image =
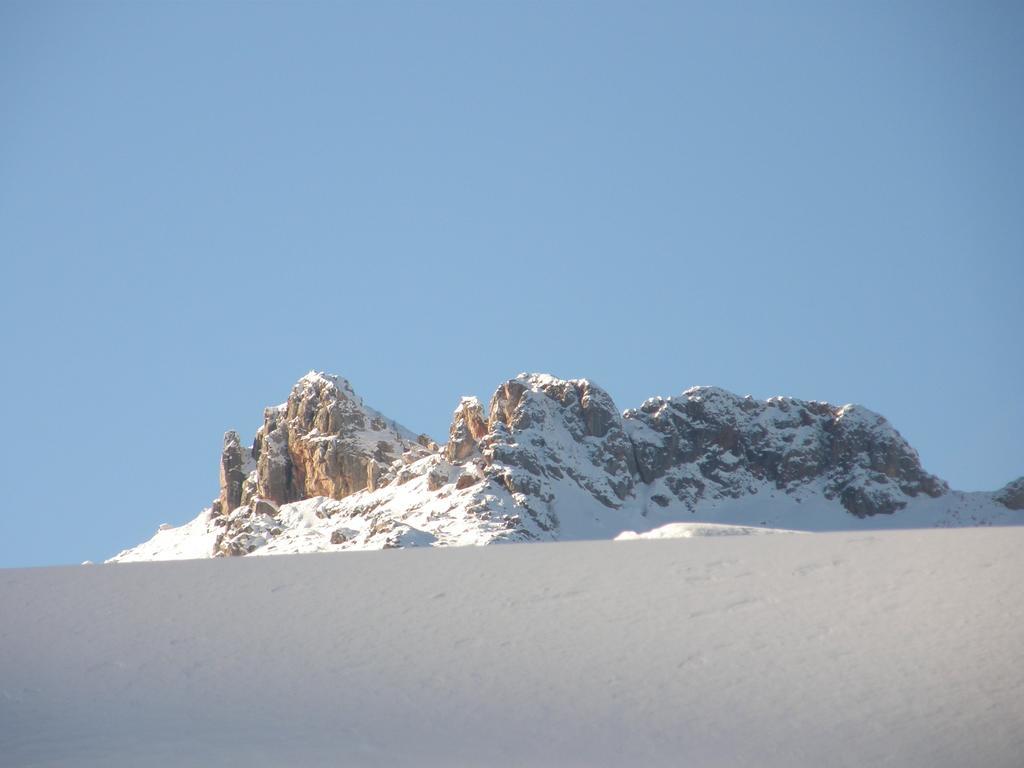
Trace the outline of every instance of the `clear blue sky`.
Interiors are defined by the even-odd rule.
[[[0,260],[4,422],[0,567],[100,560],[151,535],[160,522],[184,523],[216,495],[221,433],[235,427],[250,439],[266,405],[284,401],[293,381],[311,368],[344,374],[371,405],[441,440],[460,394],[488,397],[499,382],[525,369],[591,378],[608,389],[622,408],[696,384],[715,384],[743,393],[862,403],[884,414],[918,448],[926,467],[963,489],[993,489],[1024,472],[1024,5],[1016,2],[599,3],[7,3],[0,4]]]

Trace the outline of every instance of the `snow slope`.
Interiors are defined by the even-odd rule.
[[[0,571],[0,762],[7,768],[26,766],[644,765],[757,766],[1019,766],[1024,750],[1024,609],[1021,527],[586,542],[349,553]]]
[[[802,489],[802,495],[788,494],[768,487],[746,497],[704,500],[694,512],[653,506],[641,512],[633,505],[610,511],[583,498],[579,488],[564,482],[557,503],[549,506],[561,513],[561,539],[611,539],[628,532],[650,533],[671,525],[697,526],[756,527],[770,532],[776,529],[806,531],[870,531],[886,529],[1024,525],[1024,511],[1009,510],[993,501],[991,493],[951,491],[936,499],[925,496],[914,498],[897,514],[857,518],[847,513],[837,501],[826,498],[814,488]],[[318,497],[281,506],[273,518],[246,521],[250,530],[278,530],[248,556],[367,550],[397,547],[480,545],[502,540],[503,528],[493,519],[480,515],[465,501],[473,499],[476,488],[431,494],[426,491],[426,477],[420,476],[398,487],[387,487],[373,494],[361,492],[340,501]],[[190,522],[178,527],[162,526],[152,538],[111,558],[111,562],[136,562],[210,557],[223,530],[208,509]],[[498,492],[488,498],[497,508],[515,510],[505,494]],[[581,508],[588,514],[574,513]]]
[[[643,533],[638,533],[634,531],[625,531],[614,538],[618,541],[628,541],[644,539],[690,538],[712,536],[761,535],[766,534],[793,534],[802,532],[782,529],[763,528],[747,526],[729,525],[702,523],[671,523]]]

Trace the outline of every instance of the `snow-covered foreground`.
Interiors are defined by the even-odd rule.
[[[0,761],[4,766],[525,765],[1019,766],[1024,750],[1024,528],[981,528],[571,543],[407,550],[0,571]]]

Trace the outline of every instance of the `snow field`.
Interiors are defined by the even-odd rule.
[[[0,571],[0,762],[5,766],[553,765],[850,766],[1019,766],[1024,750],[1024,609],[1021,528],[978,528],[564,543],[186,561]]]

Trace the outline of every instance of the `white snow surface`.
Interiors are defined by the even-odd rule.
[[[864,766],[1020,766],[1024,748],[1024,605],[1023,528],[972,528],[541,544],[228,559],[0,571],[0,762],[7,768],[27,766],[533,765]]]
[[[644,539],[690,538],[708,536],[725,536],[802,533],[798,531],[747,526],[728,525],[701,523],[673,523],[642,533],[638,533],[634,531],[626,531],[615,537],[615,541],[626,541]]]

